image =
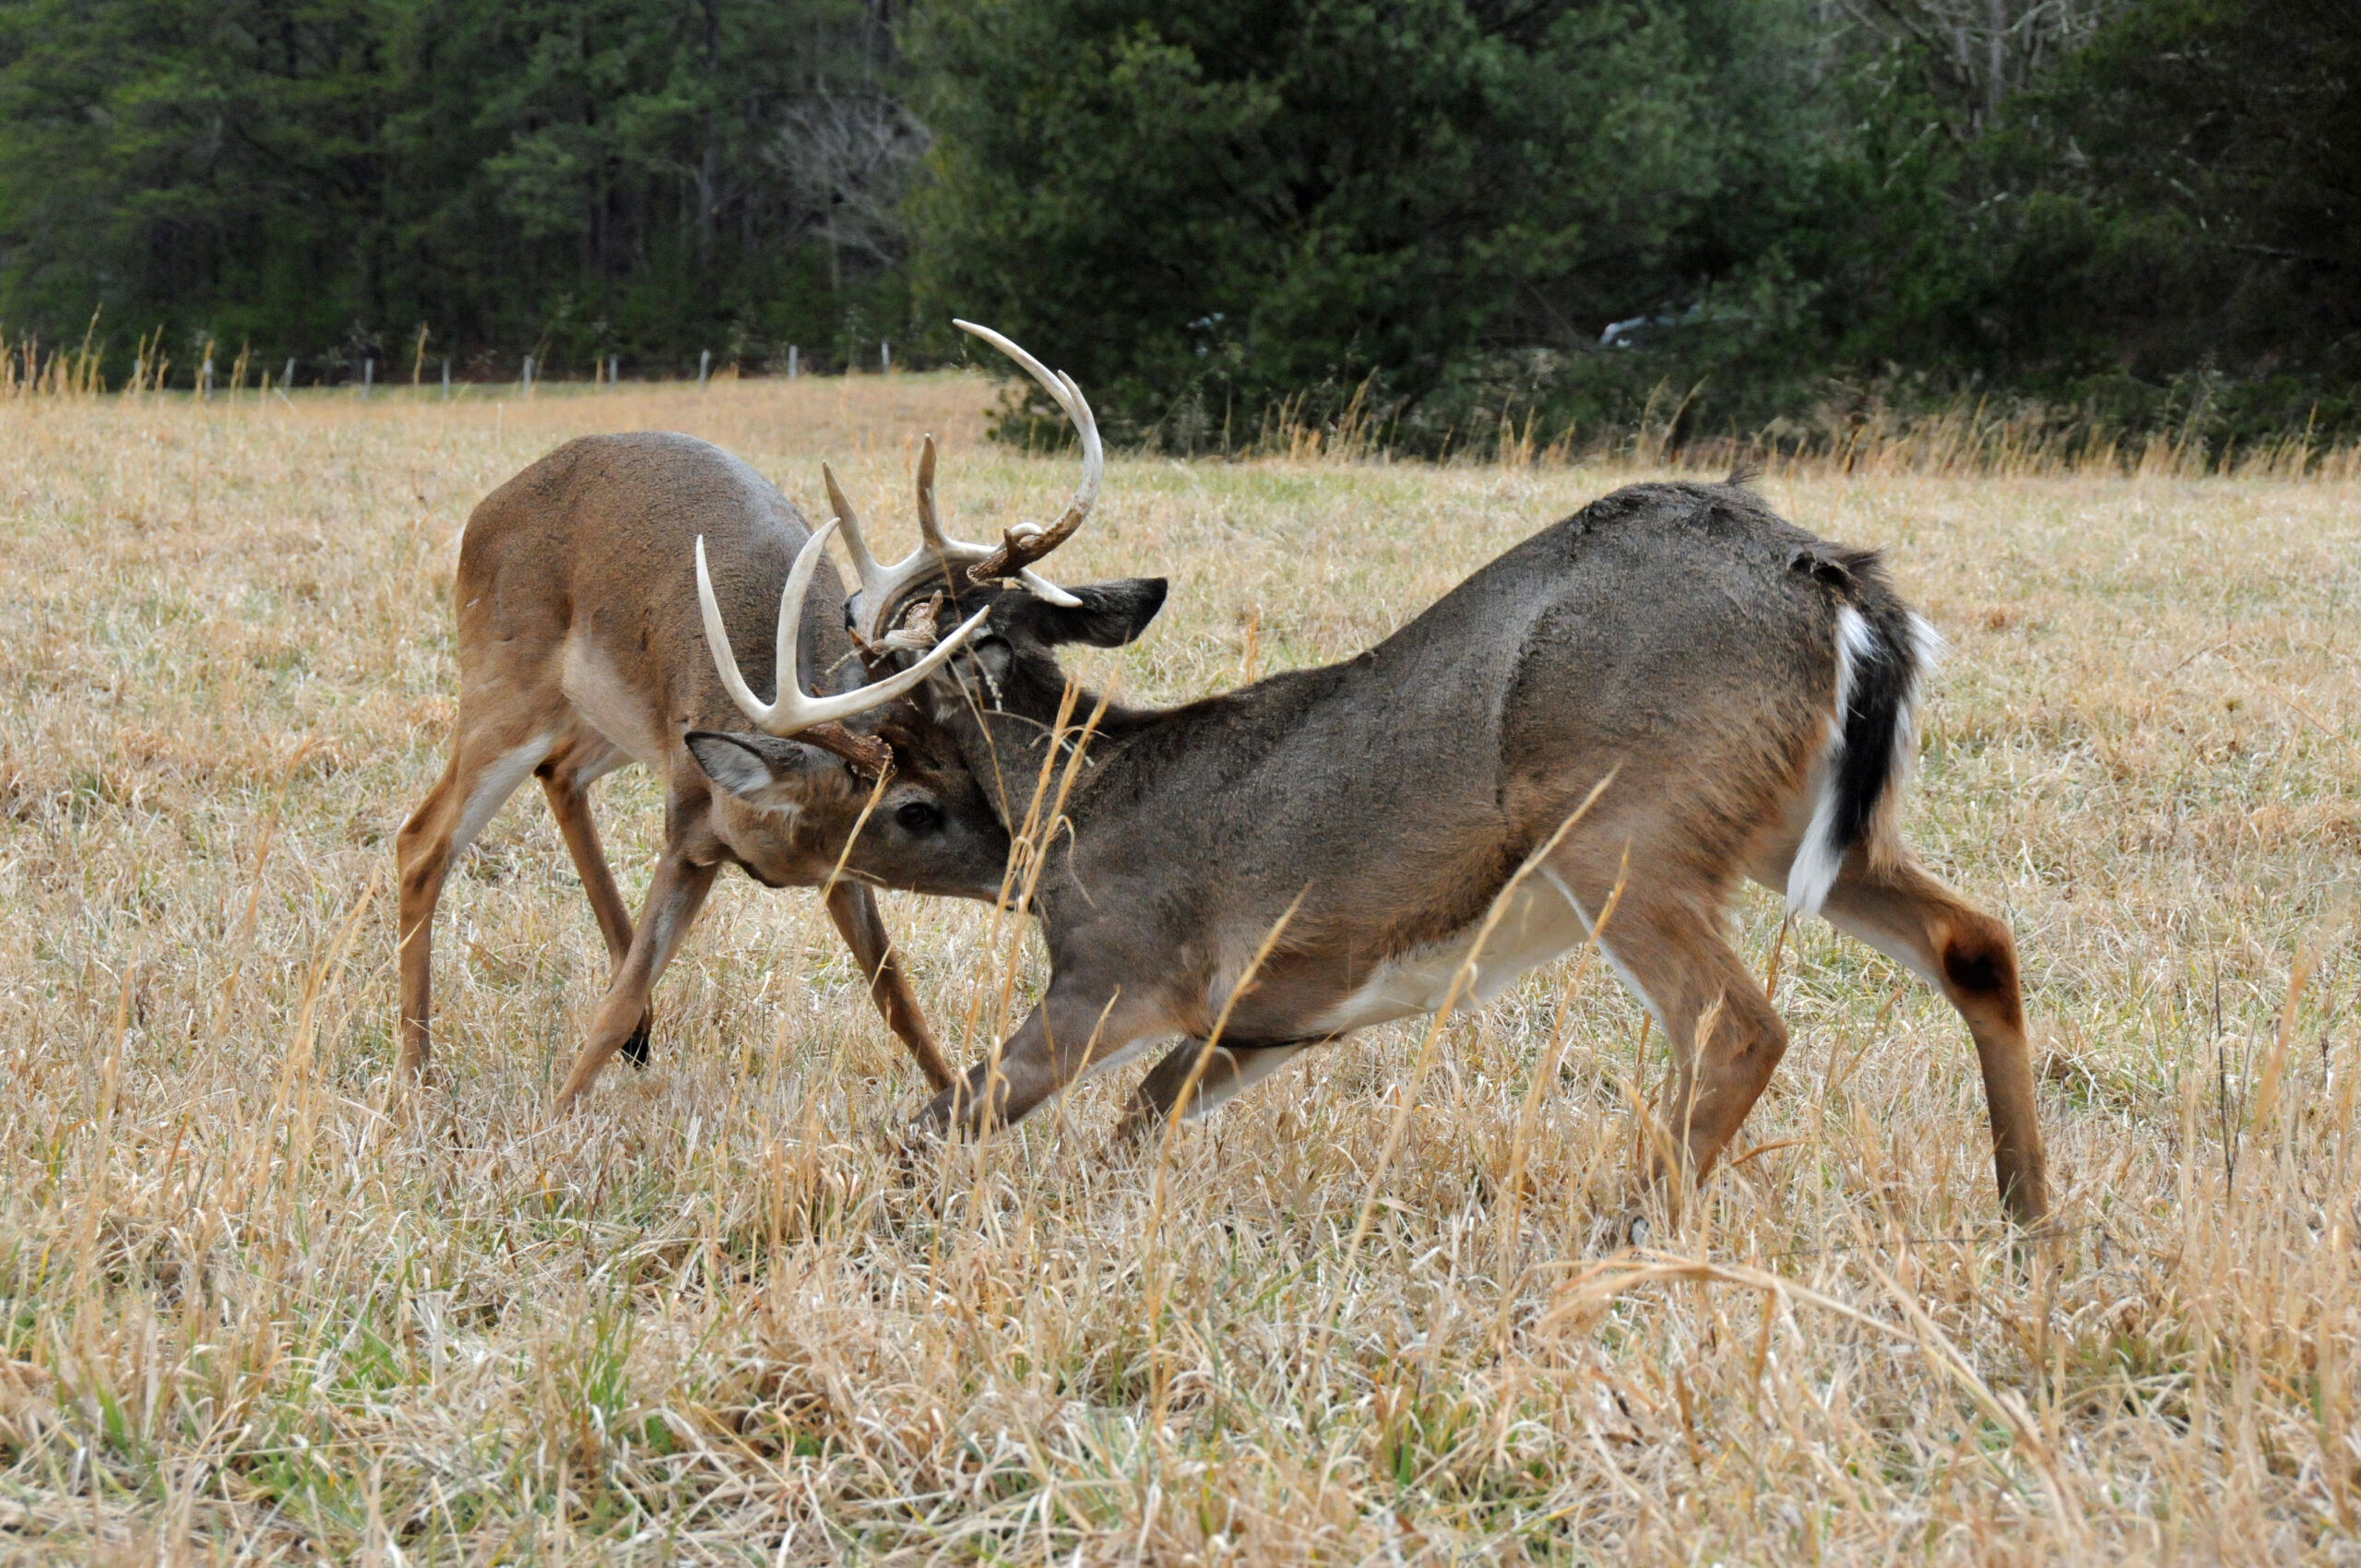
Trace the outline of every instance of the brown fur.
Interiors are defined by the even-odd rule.
[[[461,698],[450,766],[397,837],[400,884],[401,1068],[421,1072],[429,1059],[432,917],[453,857],[517,782],[520,756],[543,784],[610,951],[614,975],[560,1098],[576,1099],[619,1048],[645,1056],[650,992],[723,866],[736,864],[769,886],[821,886],[836,866],[873,783],[828,753],[790,742],[764,742],[779,771],[758,799],[718,785],[687,743],[699,731],[742,731],[745,723],[718,682],[696,609],[693,547],[705,536],[723,612],[747,681],[758,691],[774,690],[773,636],[787,570],[810,532],[790,502],[745,465],[706,443],[677,434],[587,437],[548,455],[483,500],[464,532],[456,585]],[[938,1087],[952,1076],[926,1027],[876,909],[870,884],[987,898],[996,895],[1008,839],[955,750],[919,711],[905,701],[853,722],[892,744],[896,764],[826,903],[887,1023]],[[605,771],[635,761],[656,767],[666,783],[666,843],[638,925],[625,912],[587,808],[587,784]],[[802,666],[844,690],[861,673],[841,624],[839,580],[824,562],[801,623]],[[938,817],[933,831],[904,831],[898,814],[918,806]]]

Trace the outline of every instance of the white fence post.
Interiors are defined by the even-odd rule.
[[[521,381],[523,394],[529,395],[532,386],[534,360],[532,355],[528,354],[523,357]]]
[[[790,380],[796,379],[800,373],[800,349],[795,345],[789,345],[788,362],[788,374]]]
[[[700,390],[706,389],[708,384],[711,357],[710,350],[703,350],[700,354],[700,365],[698,378],[698,386]]]
[[[890,340],[881,340],[881,374],[891,374]]]
[[[442,396],[447,401],[452,394],[451,373],[451,362],[447,356],[442,360]]]
[[[295,359],[291,356],[286,361],[281,385],[282,395],[291,389],[296,363]]]

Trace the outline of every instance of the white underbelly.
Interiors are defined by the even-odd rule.
[[[663,742],[652,704],[632,685],[605,656],[586,639],[575,636],[564,645],[560,687],[579,716],[632,760],[661,772],[663,765]],[[616,757],[608,767],[621,765]]]
[[[1499,994],[1525,971],[1555,959],[1587,938],[1589,924],[1556,875],[1545,868],[1516,887],[1476,957],[1459,1004],[1477,1006]],[[1387,959],[1361,987],[1316,1020],[1320,1032],[1336,1034],[1440,1009],[1483,928],[1480,921],[1450,938]]]

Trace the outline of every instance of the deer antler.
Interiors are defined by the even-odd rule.
[[[737,706],[760,731],[778,737],[800,737],[876,772],[890,765],[891,750],[872,737],[857,735],[844,729],[841,721],[901,696],[920,683],[980,626],[988,612],[979,611],[906,671],[844,694],[824,697],[812,696],[803,690],[799,653],[800,616],[828,536],[839,525],[831,522],[813,534],[798,554],[783,591],[776,636],[777,698],[767,705],[756,697],[740,672],[713,587],[702,534],[697,539],[695,552],[698,594],[705,632],[721,683]]]
[[[1006,531],[1001,545],[990,546],[952,538],[942,529],[934,497],[936,449],[931,434],[922,443],[917,479],[917,520],[922,541],[908,557],[891,565],[881,564],[869,551],[858,521],[831,471],[823,466],[828,494],[860,579],[856,626],[866,643],[882,643],[893,636],[892,625],[911,591],[939,578],[956,592],[955,570],[966,567],[966,584],[979,585],[1013,577],[1035,596],[1069,609],[1080,603],[1072,594],[1031,570],[1031,565],[1070,538],[1086,517],[1096,499],[1104,471],[1103,448],[1090,407],[1071,377],[1050,373],[1033,356],[1001,334],[964,320],[954,324],[1002,350],[1033,375],[1076,425],[1084,444],[1084,472],[1074,499],[1058,522],[1047,529],[1026,523]]]
[[[1077,384],[1068,374],[1051,372],[1020,346],[996,331],[961,319],[953,324],[999,349],[1031,374],[1074,424],[1083,445],[1083,474],[1074,495],[1062,517],[1048,529],[1021,524],[1005,531],[1002,544],[983,560],[968,567],[969,581],[980,585],[1021,572],[1060,546],[1079,529],[1095,503],[1104,470],[1104,453],[1094,416]]]
[[[903,617],[900,628],[886,634],[881,645],[885,649],[923,652],[935,647],[940,639],[939,617],[945,601],[943,591],[937,590],[924,603],[916,605]]]

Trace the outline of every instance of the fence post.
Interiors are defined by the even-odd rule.
[[[447,356],[442,360],[442,394],[445,400],[448,400],[451,396],[451,362]]]
[[[788,374],[790,380],[796,379],[800,373],[800,350],[797,345],[789,345],[788,362]]]
[[[700,365],[698,378],[698,386],[701,391],[706,388],[708,382],[711,356],[710,350],[703,350],[700,354]]]
[[[611,354],[608,358],[607,366],[607,379],[610,390],[619,386],[619,355]]]
[[[881,374],[891,374],[890,340],[881,340]]]
[[[374,387],[374,357],[364,357],[364,375],[361,396],[365,399],[369,398]]]
[[[208,355],[203,362],[200,374],[201,381],[200,400],[209,401],[213,382],[213,359]]]
[[[521,381],[523,393],[528,396],[531,390],[534,361],[532,355],[528,354],[523,357]]]
[[[286,361],[281,385],[282,395],[291,389],[296,362],[291,355]]]

